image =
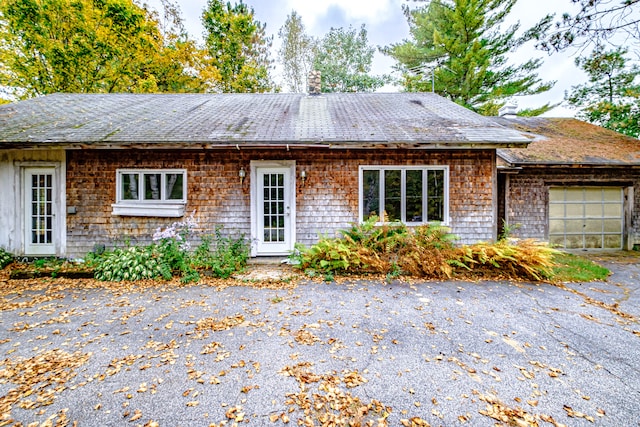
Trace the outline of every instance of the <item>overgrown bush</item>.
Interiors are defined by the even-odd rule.
[[[225,237],[221,235],[222,226],[216,227],[214,236],[204,236],[201,243],[196,249],[193,255],[193,262],[196,267],[205,269],[210,271],[212,276],[220,278],[229,278],[233,273],[242,269],[246,266],[249,255],[250,247],[243,234],[236,238],[230,237]]]
[[[13,256],[8,252],[2,248],[0,248],[0,269],[2,269],[8,265],[13,262]]]
[[[340,238],[321,238],[318,243],[308,248],[298,248],[297,260],[301,268],[309,272],[324,274],[349,274],[378,273],[394,276],[401,274],[418,277],[439,278],[450,278],[457,275],[480,277],[514,277],[539,280],[549,277],[553,264],[553,256],[559,252],[540,243],[529,240],[517,241],[501,240],[494,244],[482,243],[459,247],[454,246],[456,237],[450,233],[448,228],[435,225],[427,225],[411,228],[399,223],[376,226],[377,218],[372,218],[361,224],[353,225],[350,229],[342,231]]]
[[[209,270],[214,277],[227,278],[232,274],[245,266],[249,255],[249,245],[243,235],[237,238],[223,237],[221,233],[222,227],[217,227],[214,236],[203,236],[200,245],[192,252],[190,240],[193,229],[197,226],[192,214],[185,222],[175,222],[164,230],[158,229],[153,237],[154,243],[150,245],[119,248],[99,255],[94,254],[89,262],[95,267],[95,279],[110,281],[151,279],[160,278],[169,279],[175,275],[179,275],[184,283],[199,281],[201,270]]]
[[[401,223],[384,224],[376,227],[378,217],[372,217],[363,223],[353,225],[350,229],[341,231],[342,238],[321,238],[317,244],[308,248],[299,248],[298,262],[302,268],[322,273],[353,273],[379,273],[396,275],[400,273],[421,276],[450,277],[450,267],[446,261],[446,254],[452,251],[455,238],[444,226],[426,225],[410,229]]]

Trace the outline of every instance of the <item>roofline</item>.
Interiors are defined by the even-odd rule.
[[[553,169],[562,168],[602,168],[623,167],[640,168],[640,163],[626,163],[618,161],[616,162],[603,163],[601,162],[576,162],[570,163],[548,162],[508,162],[508,166],[502,168],[505,169],[516,169],[521,170],[525,168],[535,169],[536,168],[555,168]]]
[[[640,166],[640,162],[626,162],[617,160],[613,161],[603,161],[599,162],[589,161],[573,161],[569,162],[549,161],[519,161],[499,150],[497,152],[497,156],[507,163],[508,163],[509,167],[518,168],[526,167],[530,168],[543,167],[547,168],[550,167],[604,167],[621,166],[636,167]]]
[[[370,149],[375,148],[398,149],[416,149],[420,150],[441,149],[488,149],[511,148],[526,148],[529,142],[499,142],[493,141],[489,142],[473,141],[416,142],[368,141],[359,143],[350,141],[320,141],[316,143],[306,143],[281,141],[273,142],[234,142],[218,143],[210,141],[195,141],[186,143],[154,142],[111,142],[97,141],[95,142],[76,142],[72,143],[64,142],[0,142],[0,149],[33,149],[56,148],[73,150],[88,149],[174,149],[184,149],[188,150],[205,149],[299,149],[319,148],[340,149]]]

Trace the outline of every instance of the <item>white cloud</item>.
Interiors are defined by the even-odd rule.
[[[392,8],[400,8],[401,1],[385,0],[351,0],[347,1],[339,0],[287,0],[288,10],[296,10],[302,17],[305,22],[311,27],[315,26],[318,19],[326,15],[328,10],[337,9],[342,11],[347,21],[361,21],[373,24],[384,21],[390,12]]]

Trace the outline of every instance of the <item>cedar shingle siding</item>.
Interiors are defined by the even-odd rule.
[[[67,215],[67,254],[80,257],[100,243],[108,246],[128,240],[132,243],[148,243],[156,228],[169,226],[177,218],[129,217],[112,215],[111,204],[115,202],[115,177],[117,168],[183,168],[187,170],[188,198],[185,212],[196,211],[196,219],[202,232],[212,233],[216,225],[223,225],[226,233],[243,233],[248,237],[250,233],[250,189],[249,174],[241,186],[238,173],[241,167],[248,171],[250,160],[296,160],[296,171],[306,170],[307,177],[304,187],[298,177],[296,190],[297,218],[297,241],[307,245],[316,242],[319,234],[334,235],[358,220],[359,197],[358,166],[365,165],[449,165],[449,208],[452,231],[461,237],[461,242],[495,239],[494,203],[497,197],[495,193],[495,154],[493,150],[426,151],[338,150],[317,149],[281,151],[235,150],[153,150],[100,150],[67,152],[67,205],[76,207],[78,213]]]

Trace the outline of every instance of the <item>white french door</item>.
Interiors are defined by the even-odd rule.
[[[57,235],[55,214],[57,210],[56,202],[55,173],[55,168],[24,168],[24,175],[24,238],[26,255],[55,255],[55,239]]]
[[[256,162],[252,171],[252,195],[252,227],[255,246],[253,255],[261,256],[270,255],[284,255],[293,250],[295,238],[295,198],[294,191],[295,165],[284,165]]]

